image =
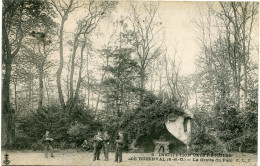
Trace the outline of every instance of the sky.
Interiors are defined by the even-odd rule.
[[[159,4],[158,15],[158,19],[161,21],[165,31],[165,38],[164,45],[167,49],[167,53],[169,57],[172,57],[176,48],[180,56],[181,61],[181,65],[180,74],[185,76],[194,73],[196,68],[195,61],[198,56],[200,52],[200,48],[197,42],[198,35],[196,32],[196,28],[194,22],[198,17],[199,8],[203,7],[206,2],[186,1],[188,2],[168,1],[160,1]],[[102,33],[102,35],[94,39],[94,45],[99,48],[106,44],[108,41],[113,29],[112,22],[119,19],[123,16],[129,16],[130,2],[124,1],[120,1],[116,9],[111,14],[109,17],[102,21],[96,31]],[[65,25],[65,32],[71,32],[75,31],[76,25],[76,20],[79,20],[79,18],[84,16],[84,10],[82,9],[70,15],[68,20]],[[256,27],[255,32],[255,36],[259,36],[258,27]],[[252,58],[254,61],[258,61],[258,55]],[[144,2],[137,1],[140,6]]]
[[[177,51],[181,52],[182,65],[181,66],[180,73],[184,75],[190,74],[195,71],[195,60],[199,50],[198,46],[196,42],[195,28],[193,24],[195,11],[198,4],[191,2],[160,2],[160,8],[159,12],[161,16],[163,24],[166,30],[166,43],[168,50],[169,56],[173,55],[174,50],[176,46]]]
[[[194,32],[194,27],[193,23],[198,3],[194,2],[160,2],[159,4],[158,17],[162,23],[165,31],[165,40],[164,47],[167,47],[167,53],[169,56],[173,55],[174,50],[177,49],[180,54],[182,62],[180,73],[183,75],[187,75],[193,73],[195,70],[195,63],[196,55],[200,51],[196,42],[196,36]],[[110,35],[112,31],[112,26],[111,21],[114,21],[122,16],[129,16],[129,2],[120,2],[116,10],[112,13],[110,17],[103,21],[102,22],[98,29],[104,32],[101,38],[95,38],[94,41],[95,45],[99,45],[101,46],[107,43]],[[79,10],[71,15],[70,14],[69,20],[65,24],[65,31],[69,33],[75,31],[76,25],[76,19],[78,19],[84,15],[84,11]],[[136,2],[141,5],[142,2]]]

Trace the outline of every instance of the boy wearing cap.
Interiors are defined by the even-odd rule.
[[[53,138],[52,139],[49,135],[49,131],[47,130],[45,135],[43,136],[44,150],[45,154],[45,158],[48,158],[48,154],[47,150],[49,149],[51,153],[51,157],[54,157],[53,152],[53,148],[51,142],[52,144]]]
[[[94,156],[93,161],[97,160],[101,160],[99,159],[100,155],[100,152],[102,148],[102,143],[103,139],[102,138],[101,131],[98,131],[97,135],[95,135],[93,140],[94,144],[93,142],[94,152]]]
[[[118,135],[116,139],[116,145],[115,158],[115,162],[122,162],[122,154],[123,142],[124,140],[122,131],[120,131],[119,130]]]
[[[109,145],[110,137],[107,132],[108,131],[104,131],[103,141],[103,145],[104,151],[105,161],[108,161],[109,149]]]

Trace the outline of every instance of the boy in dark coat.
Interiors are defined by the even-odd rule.
[[[103,147],[104,151],[105,161],[108,161],[109,151],[109,144],[110,138],[107,132],[108,131],[104,131],[103,140]]]
[[[93,142],[94,152],[94,156],[93,161],[97,160],[101,160],[99,159],[100,155],[100,152],[102,148],[102,143],[103,139],[100,131],[98,131],[98,134],[94,136]]]
[[[116,145],[115,158],[115,162],[122,162],[122,152],[124,137],[123,139],[123,134],[120,130],[116,139]]]
[[[43,137],[44,149],[46,159],[47,157],[48,159],[48,154],[47,150],[49,149],[51,153],[51,157],[54,157],[53,152],[53,148],[51,142],[52,144],[53,138],[52,139],[49,135],[49,131],[46,131],[46,133]]]

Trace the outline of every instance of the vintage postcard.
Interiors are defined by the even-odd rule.
[[[1,165],[122,165],[126,166],[137,165],[179,165],[186,166],[190,165],[249,166],[257,165],[258,120],[259,14],[259,3],[251,1],[236,1],[232,2],[216,1],[176,1],[70,0],[3,0],[2,5],[2,59],[1,132]]]

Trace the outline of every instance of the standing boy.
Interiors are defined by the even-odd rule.
[[[100,155],[100,152],[102,148],[102,140],[103,142],[102,136],[100,131],[98,131],[97,135],[94,136],[93,142],[94,152],[94,156],[93,161],[97,160],[101,160],[99,159]]]
[[[47,130],[45,135],[43,136],[44,150],[45,154],[45,158],[48,158],[48,154],[47,150],[49,149],[51,153],[51,157],[54,157],[53,152],[53,148],[51,142],[52,144],[53,138],[52,139],[49,135],[49,131]]]
[[[122,152],[124,137],[123,139],[123,134],[120,130],[116,139],[116,145],[115,158],[115,162],[122,162]]]
[[[105,161],[108,161],[109,151],[109,144],[110,138],[107,132],[108,131],[104,131],[103,142],[103,147],[104,151]]]

